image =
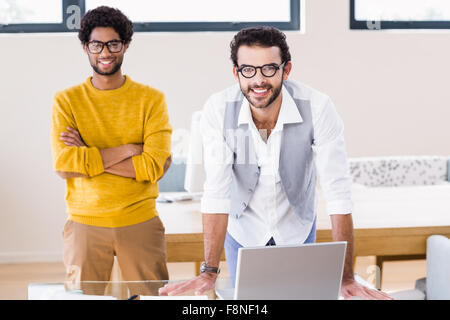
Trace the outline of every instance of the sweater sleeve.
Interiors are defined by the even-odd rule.
[[[80,173],[92,177],[100,174],[104,172],[103,162],[98,148],[94,147],[81,147],[67,146],[60,138],[60,133],[67,131],[67,127],[71,127],[77,129],[76,123],[71,111],[69,102],[60,93],[55,95],[53,100],[51,124],[51,130],[50,134],[53,165],[55,171],[70,172]]]
[[[167,107],[164,95],[161,93],[154,101],[151,107],[148,118],[146,120],[144,126],[144,137],[143,152],[139,155],[132,157],[132,161],[136,174],[136,180],[140,182],[145,181],[152,183],[156,183],[161,176],[163,175],[164,165],[167,159],[171,154],[171,140],[172,128],[169,122],[169,119]]]

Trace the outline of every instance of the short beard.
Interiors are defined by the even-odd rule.
[[[248,88],[247,92],[245,92],[243,91],[241,86],[241,90],[244,95],[247,99],[252,105],[254,107],[259,109],[263,109],[268,107],[277,99],[281,92],[282,86],[282,82],[281,85],[275,89],[272,96],[269,101],[265,105],[261,106],[255,106],[255,105],[251,103],[251,97],[249,93],[249,92],[251,89],[252,88]],[[271,88],[273,88],[272,86]]]
[[[103,72],[98,69],[97,66],[91,64],[92,67],[95,72],[100,75],[107,76],[113,75],[119,71],[121,67],[122,63],[122,61],[119,61],[110,72]]]

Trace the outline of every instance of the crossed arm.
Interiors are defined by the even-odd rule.
[[[136,178],[136,173],[132,161],[133,156],[142,154],[143,148],[143,144],[126,144],[115,147],[102,149],[99,149],[105,171],[105,172],[129,178]],[[82,139],[78,131],[70,127],[67,127],[67,131],[60,134],[60,139],[68,146],[81,147],[85,147],[86,145]],[[64,179],[78,177],[89,177],[83,174],[74,172],[56,171],[58,175]],[[171,156],[169,156],[164,165],[164,175],[170,166],[171,162]]]

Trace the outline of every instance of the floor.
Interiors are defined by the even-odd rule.
[[[12,264],[0,264],[0,300],[20,299],[27,299],[27,289],[28,283],[45,282],[60,282],[64,281],[64,268],[62,263],[56,262],[52,263],[34,263]],[[393,291],[406,290],[414,288],[415,280],[426,276],[426,260],[409,260],[407,261],[399,261],[385,262],[383,268],[383,273],[381,289],[385,291]],[[355,267],[355,273],[374,285],[376,285],[376,278],[375,257],[357,257]],[[172,280],[177,280],[190,278],[195,275],[195,267],[194,263],[169,263],[168,266],[170,276]],[[222,262],[221,269],[221,277],[225,277],[228,275],[226,264]]]

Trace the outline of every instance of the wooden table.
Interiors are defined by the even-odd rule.
[[[354,224],[354,256],[376,256],[380,257],[393,256],[421,256],[426,254],[426,240],[430,235],[438,234],[450,237],[450,211],[448,216],[441,219],[439,225],[426,225],[426,216],[419,226],[417,220],[412,224],[407,221],[394,221],[381,213],[377,219],[370,219],[366,217],[353,216]],[[157,209],[166,229],[166,237],[168,262],[194,262],[198,264],[204,260],[202,226],[199,200],[168,203],[157,203]],[[317,242],[325,242],[332,241],[331,226],[330,218],[325,212],[322,202],[319,201],[317,210],[318,214],[317,225]],[[225,259],[224,254],[221,259]]]

